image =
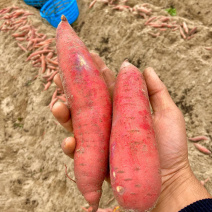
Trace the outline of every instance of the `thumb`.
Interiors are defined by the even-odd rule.
[[[146,68],[143,73],[147,86],[150,102],[153,109],[154,113],[160,112],[164,110],[171,109],[171,110],[176,109],[178,109],[174,102],[173,101],[166,87],[152,68],[148,67],[150,68]]]

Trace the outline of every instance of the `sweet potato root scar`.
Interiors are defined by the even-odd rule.
[[[61,21],[67,21],[66,17],[63,15],[61,17]]]
[[[80,71],[84,69],[85,67],[86,69],[87,64],[83,56],[82,56],[78,54],[77,56],[76,63],[76,67],[75,65],[76,69],[76,70]]]
[[[117,186],[116,189],[118,193],[123,194],[124,192],[124,188],[121,186]]]
[[[86,63],[83,57],[79,55],[78,57],[79,59],[80,66],[82,66],[86,65]]]
[[[113,173],[114,179],[116,177],[116,173],[114,171]]]

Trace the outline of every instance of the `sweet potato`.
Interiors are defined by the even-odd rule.
[[[143,76],[135,66],[126,61],[122,65],[118,75],[115,87],[113,101],[113,113],[112,128],[110,142],[110,175],[112,188],[116,199],[121,206],[128,211],[143,212],[152,208],[155,204],[159,196],[161,188],[161,181],[159,157],[158,153],[149,104],[147,88]]]
[[[56,42],[58,57],[58,61],[60,69],[60,74],[64,90],[71,112],[74,134],[77,144],[74,156],[74,169],[77,186],[94,211],[98,209],[99,200],[102,192],[102,184],[108,171],[109,151],[109,144],[111,125],[111,121],[112,105],[108,89],[97,67],[94,63],[90,54],[87,48],[74,31],[69,24],[65,16],[61,16],[62,20],[57,29]]]

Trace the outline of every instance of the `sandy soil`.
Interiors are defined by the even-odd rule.
[[[51,85],[50,89],[43,91],[43,82],[39,79],[33,80],[38,70],[26,61],[27,54],[20,50],[10,32],[0,32],[0,146],[0,211],[7,212],[19,212],[32,211],[36,212],[47,211],[80,212],[82,206],[87,207],[86,203],[74,184],[65,175],[64,163],[68,165],[69,174],[74,177],[73,171],[73,161],[63,154],[59,144],[69,134],[61,126],[56,123],[48,107],[55,85]],[[154,15],[165,15],[164,9],[171,6],[175,7],[178,15],[173,19],[181,23],[185,20],[190,28],[197,26],[199,30],[191,40],[183,40],[178,31],[168,30],[155,39],[147,33],[152,30],[144,25],[145,20],[128,12],[115,11],[99,2],[92,9],[88,10],[89,1],[82,0],[78,2],[80,15],[74,27],[81,38],[86,44],[90,50],[96,50],[111,69],[117,72],[122,62],[126,58],[141,70],[151,65],[166,85],[173,99],[184,114],[188,137],[199,135],[205,135],[209,137],[209,141],[200,142],[212,151],[212,106],[212,51],[205,50],[205,46],[212,46],[212,18],[210,14],[212,4],[211,0],[187,0],[170,0],[164,1],[152,0],[148,1]],[[200,181],[212,176],[212,158],[197,151],[191,142],[188,142],[190,163],[195,174]],[[22,0],[1,0],[0,9],[15,4],[36,14],[31,18],[33,25],[38,27],[40,32],[46,33],[50,38],[55,36],[55,29],[39,16],[39,11],[27,5]],[[107,204],[108,200],[113,196],[109,185],[105,183],[100,206],[104,208],[118,205],[115,201]],[[133,6],[142,2],[137,0],[129,0],[128,5]],[[206,185],[207,190],[212,194],[212,179]]]

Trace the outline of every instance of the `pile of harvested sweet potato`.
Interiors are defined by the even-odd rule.
[[[55,37],[48,38],[45,34],[39,32],[33,25],[28,18],[28,16],[35,15],[16,6],[13,6],[0,10],[0,19],[1,23],[0,27],[0,31],[5,32],[12,32],[12,35],[16,41],[17,45],[26,53],[26,61],[31,61],[33,67],[38,67],[38,74],[33,78],[36,79],[39,75],[42,80],[44,85],[44,91],[50,87],[53,80],[59,69],[57,59],[57,55],[55,45]],[[54,103],[59,100],[65,102],[66,102],[66,98],[60,89],[56,88],[55,92],[53,94],[52,99],[49,105],[51,110]]]
[[[54,45],[55,38],[47,38],[47,36],[42,33],[39,33],[37,29],[32,25],[28,19],[28,15],[29,16],[34,14],[26,11],[15,6],[5,8],[0,11],[0,20],[3,21],[0,27],[0,31],[6,32],[11,31],[13,32],[12,36],[16,39],[18,46],[26,53],[28,57],[27,57],[26,61],[31,61],[32,65],[39,68],[38,74],[35,78],[40,74],[45,82],[44,86],[44,90],[47,90],[49,88],[54,77],[58,73],[58,69],[57,57],[55,49],[55,43]]]
[[[89,8],[91,8],[97,3],[95,2],[99,2],[108,6],[112,9],[115,10],[131,13],[135,15],[135,16],[142,17],[145,21],[144,26],[148,27],[149,28],[148,33],[150,35],[154,38],[159,37],[164,31],[169,30],[175,31],[178,30],[181,36],[184,40],[188,40],[192,39],[197,31],[197,27],[193,26],[187,24],[184,19],[180,20],[181,21],[177,20],[170,16],[163,16],[154,15],[154,12],[151,7],[151,4],[147,3],[139,4],[134,5],[136,6],[127,5],[128,0],[121,0],[117,1],[111,0],[94,0],[90,3]],[[167,14],[168,15],[168,11]]]

